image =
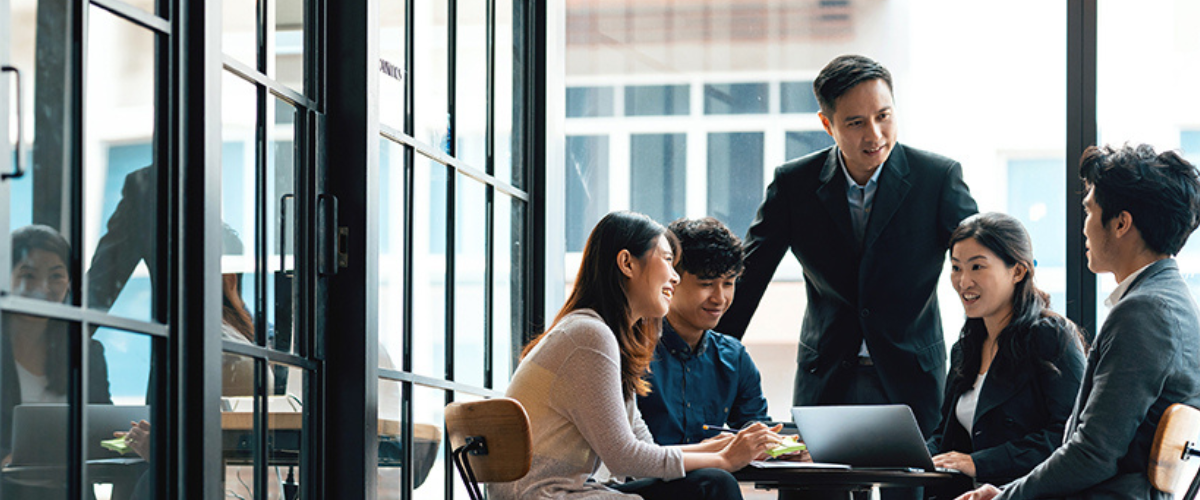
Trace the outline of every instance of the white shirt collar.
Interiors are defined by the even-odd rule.
[[[1106,307],[1110,308],[1114,307],[1132,284],[1140,274],[1157,261],[1155,261],[1144,266],[1126,277],[1126,279],[1120,282],[1110,295],[1105,299],[1104,303]]]

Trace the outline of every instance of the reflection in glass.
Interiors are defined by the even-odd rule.
[[[446,212],[448,185],[448,166],[420,157],[418,167],[414,169],[414,209],[419,211],[413,216],[413,273],[412,277],[414,293],[412,299],[413,330],[420,335],[411,334],[413,371],[420,374],[438,377],[445,377],[445,335],[446,311],[445,295],[447,254],[446,250],[447,236]]]
[[[155,291],[158,250],[158,182],[160,167],[154,164],[155,86],[155,36],[153,32],[121,19],[101,8],[90,7],[87,58],[88,75],[84,91],[84,218],[85,262],[90,262],[86,282],[89,307],[125,317],[149,321],[158,295]]]
[[[610,86],[601,87],[587,86],[585,87],[571,87],[566,89],[566,116],[570,118],[605,117],[613,115],[614,101],[614,89]]]
[[[222,44],[221,49],[224,55],[229,56],[251,69],[258,68],[257,59],[257,48],[258,44],[257,31],[257,0],[223,0],[221,5],[222,11]]]
[[[231,498],[254,498],[254,475],[253,460],[256,438],[256,425],[253,383],[246,387],[243,382],[223,376],[223,383],[221,403],[222,451],[222,461],[225,469],[224,478],[224,486],[225,496]],[[252,358],[236,354],[224,353],[222,365],[247,367],[252,373],[257,362]]]
[[[295,188],[296,168],[294,150],[296,108],[284,101],[268,97],[268,116],[275,117],[273,125],[268,128],[266,191],[268,261],[258,267],[267,269],[267,341],[270,346],[281,351],[295,353],[297,349],[293,318],[297,291],[293,285],[295,280],[295,243],[298,217],[295,200]],[[283,382],[279,378],[277,386]]]
[[[459,175],[457,179],[455,230],[455,276],[454,381],[481,387],[484,383],[485,343],[484,327],[486,267],[487,261],[486,192],[484,186],[475,180]]]
[[[414,447],[413,479],[415,487],[412,497],[424,500],[438,500],[444,498],[445,468],[442,453],[443,437],[441,431],[444,420],[443,408],[446,403],[446,391],[418,386],[413,387],[413,409],[414,421],[413,425]]]
[[[268,415],[268,497],[273,498],[290,498],[290,495],[282,495],[284,490],[291,492],[294,488],[298,489],[302,483],[301,470],[309,458],[302,455],[302,444],[310,432],[304,425],[303,415],[305,387],[308,382],[307,372],[296,366],[289,366],[273,362],[270,366],[270,372],[277,374],[284,373],[288,375],[282,393],[270,394],[267,401]]]
[[[377,491],[376,498],[380,500],[397,500],[401,498],[402,467],[404,459],[401,430],[401,382],[381,378],[378,382],[379,405],[378,410],[378,423],[379,441],[378,448]]]
[[[456,0],[456,41],[455,62],[456,66],[455,95],[455,156],[481,171],[485,170],[485,139],[487,120],[487,46],[487,0]]]
[[[256,89],[254,85],[228,72],[222,72],[222,140],[221,199],[222,245],[221,272],[223,277],[232,276],[241,308],[252,318],[257,317],[256,300],[258,283],[255,277],[255,266],[257,221],[255,217],[256,177],[255,139],[256,135]],[[254,344],[254,327],[250,326],[248,342]],[[243,337],[246,329],[242,328],[232,339]],[[233,297],[226,297],[226,301],[233,300]]]
[[[763,133],[746,132],[742,133],[708,133],[708,214],[724,222],[736,235],[745,235],[762,200],[764,191],[763,180]]]
[[[785,158],[789,160],[799,158],[811,153],[818,151],[830,146],[834,145],[834,140],[828,133],[822,130],[815,131],[792,131],[786,132],[785,139]]]
[[[630,140],[630,161],[632,210],[645,214],[662,224],[666,224],[685,215],[686,189],[686,135],[682,133],[673,134],[632,134]]]
[[[448,0],[433,0],[414,4],[414,34],[416,43],[423,48],[415,53],[414,72],[421,77],[414,79],[416,100],[413,104],[415,124],[413,135],[416,139],[446,153],[449,123],[447,86],[448,82],[449,56],[446,44],[449,38],[447,25],[448,9]],[[466,74],[459,78],[468,78]]]
[[[406,47],[405,2],[380,2],[378,6],[379,12],[379,72],[379,119],[381,123],[403,132],[406,105],[405,98],[405,51]]]
[[[688,85],[631,85],[625,87],[625,115],[630,116],[653,116],[688,115],[690,106]]]
[[[520,189],[525,186],[524,180],[519,178],[521,169],[515,168],[512,164],[514,113],[516,104],[513,99],[513,80],[522,78],[518,72],[514,72],[514,53],[517,49],[513,39],[513,0],[494,0],[495,7],[495,43],[494,100],[488,104],[493,107],[494,119],[494,172],[490,172],[499,180],[509,182]]]
[[[591,229],[608,210],[609,136],[597,135],[595,136],[567,136],[566,141],[566,183],[565,232],[567,252],[578,252],[582,250]]]
[[[768,87],[766,83],[736,83],[734,84],[709,84],[704,87],[705,114],[713,115],[726,114],[766,114],[769,108]]]
[[[523,256],[521,244],[514,235],[520,235],[521,210],[525,203],[497,193],[495,205],[495,235],[493,269],[493,315],[492,319],[493,337],[493,375],[491,388],[503,392],[508,385],[513,366],[514,348],[522,342],[519,334],[524,330],[519,308],[513,304],[522,304],[520,297],[520,263]]]
[[[0,498],[66,498],[60,485],[66,484],[67,434],[63,430],[68,426],[69,343],[79,335],[79,325],[42,317],[6,312],[2,317],[0,341],[0,455],[9,466],[19,468],[5,471],[5,480],[0,485]],[[104,348],[96,339],[89,342],[89,373],[86,381],[90,403],[111,405]]]
[[[266,3],[271,10],[268,14],[268,39],[268,55],[269,65],[267,75],[302,94],[306,91],[304,79],[304,32],[306,26],[304,16],[305,0],[279,0]]]
[[[108,375],[90,367],[87,382],[89,389],[107,387],[115,406],[97,405],[89,407],[88,436],[86,440],[89,447],[94,443],[117,438],[128,448],[119,455],[111,450],[106,450],[110,455],[92,456],[88,458],[127,458],[136,462],[115,463],[93,460],[88,462],[88,479],[97,493],[107,490],[113,499],[140,498],[153,498],[155,472],[162,469],[164,462],[153,457],[157,435],[153,430],[155,404],[152,395],[158,386],[160,378],[153,370],[156,366],[154,345],[162,346],[163,340],[142,334],[108,328],[100,328],[93,334],[92,349],[101,344]],[[89,353],[94,360],[97,355]]]
[[[379,210],[378,305],[378,331],[382,361],[385,354],[389,355],[390,363],[399,364],[403,350],[404,276],[405,200],[404,181],[405,147],[386,139],[380,139],[379,182]],[[392,369],[399,369],[399,366],[387,366]]]

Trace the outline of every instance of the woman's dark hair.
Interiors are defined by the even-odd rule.
[[[14,231],[12,235],[12,267],[14,267],[33,250],[43,250],[58,256],[68,268],[70,263],[70,245],[64,237],[56,230],[48,226],[35,224],[22,227]]]
[[[1101,222],[1105,224],[1125,210],[1131,214],[1134,223],[1147,247],[1156,253],[1173,256],[1177,254],[1200,223],[1200,177],[1195,167],[1174,150],[1158,153],[1149,145],[1139,144],[1135,146],[1125,145],[1120,148],[1090,146],[1081,157],[1079,174],[1093,193],[1093,198],[1100,209]]]
[[[1008,269],[1020,264],[1026,271],[1025,275],[1014,287],[1010,320],[997,339],[998,348],[1013,360],[1019,361],[1027,357],[1033,328],[1038,322],[1048,322],[1072,332],[1079,345],[1083,344],[1082,336],[1073,323],[1050,310],[1050,298],[1047,293],[1037,288],[1034,282],[1035,270],[1031,239],[1020,221],[1006,214],[991,212],[977,214],[963,220],[951,235],[949,246],[952,252],[955,245],[967,239],[972,239],[995,254]],[[957,364],[949,382],[958,393],[973,387],[982,362],[981,351],[987,332],[982,318],[968,318],[962,328],[959,342],[963,361]],[[1044,359],[1039,360],[1054,369],[1053,364]]]
[[[631,311],[627,294],[627,279],[618,267],[617,255],[624,249],[636,258],[643,259],[655,248],[660,237],[667,237],[672,246],[676,246],[675,240],[664,227],[647,216],[632,212],[623,211],[609,213],[597,223],[589,236],[584,249],[580,266],[572,291],[549,328],[526,345],[522,353],[522,359],[568,314],[579,309],[593,309],[616,335],[620,348],[622,392],[625,398],[649,393],[649,385],[645,379],[663,323],[658,318],[642,318],[630,327]]]
[[[35,224],[22,227],[12,233],[12,264],[14,268],[34,250],[42,250],[58,256],[65,266],[70,270],[70,243],[56,230],[48,226]],[[44,337],[46,344],[45,375],[47,380],[46,391],[55,394],[65,394],[67,390],[67,333],[66,322],[48,321],[47,330]],[[5,342],[4,348],[9,351],[6,355],[6,359],[11,359],[11,340]]]
[[[222,301],[222,321],[228,324],[248,341],[254,344],[254,329],[253,322],[240,295],[240,280],[237,274],[226,273],[222,275],[223,294]]]

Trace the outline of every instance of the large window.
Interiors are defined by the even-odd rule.
[[[513,152],[520,147],[514,112],[514,58],[514,4],[506,0],[412,1],[384,5],[379,22],[380,81],[378,162],[375,207],[378,216],[376,310],[372,311],[378,336],[378,417],[380,436],[375,498],[465,498],[447,456],[442,413],[446,403],[501,395],[514,366],[514,346],[522,344],[527,328],[524,319],[528,194],[527,170],[513,163]],[[612,89],[590,88],[578,90],[575,116],[601,116],[613,110]]]

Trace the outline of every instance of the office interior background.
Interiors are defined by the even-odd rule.
[[[418,0],[347,2],[316,0],[0,0],[0,63],[17,69],[0,74],[0,169],[25,175],[0,181],[0,231],[39,223],[57,229],[70,244],[69,291],[62,302],[22,292],[8,266],[0,266],[0,337],[13,338],[18,318],[43,317],[55,330],[69,373],[63,436],[45,441],[59,462],[35,480],[4,470],[5,482],[39,483],[63,498],[128,498],[128,483],[145,478],[155,498],[282,498],[294,483],[303,498],[465,499],[445,446],[441,409],[448,403],[503,395],[521,345],[551,320],[572,284],[586,235],[604,213],[630,208],[660,220],[714,215],[744,235],[777,164],[833,144],[817,119],[810,83],[827,60],[844,53],[868,54],[893,71],[900,142],[958,159],[980,209],[1018,216],[1034,237],[1038,285],[1051,293],[1054,308],[1092,330],[1104,319],[1103,299],[1116,285],[1085,270],[1075,161],[1085,145],[1144,141],[1200,162],[1200,102],[1191,91],[1200,74],[1200,4],[1186,0],[1016,0],[1001,4],[939,0]],[[803,274],[787,256],[743,340],[762,373],[772,415],[783,419],[790,404],[797,334],[804,307]],[[121,467],[92,460],[96,377],[105,377],[113,405],[142,407],[153,427],[150,461]],[[948,347],[958,335],[963,310],[945,278],[939,295]],[[231,329],[221,305],[241,301],[249,319],[243,338],[217,334]],[[1200,249],[1192,242],[1178,257],[1190,284],[1200,291]],[[12,261],[11,242],[0,238],[0,261]],[[101,348],[107,371],[101,373],[93,353]]]

